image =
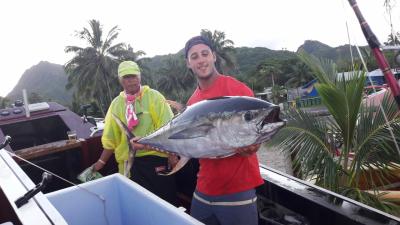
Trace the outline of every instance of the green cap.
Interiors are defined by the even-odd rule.
[[[124,61],[120,63],[118,69],[118,76],[121,78],[126,75],[140,75],[140,69],[136,62],[130,61]]]

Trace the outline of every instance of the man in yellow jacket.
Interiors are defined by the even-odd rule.
[[[125,61],[120,63],[118,70],[118,75],[120,83],[124,90],[112,101],[105,118],[105,125],[102,137],[102,144],[104,149],[99,159],[94,166],[95,171],[101,170],[113,153],[118,164],[119,173],[124,174],[124,163],[128,158],[128,147],[129,141],[124,133],[120,128],[112,117],[112,113],[121,119],[133,133],[137,137],[142,137],[148,135],[162,126],[170,120],[173,116],[171,109],[162,94],[148,86],[142,86],[139,66],[134,61]],[[172,204],[176,204],[176,188],[174,176],[160,176],[156,173],[165,170],[169,162],[173,161],[174,156],[152,150],[142,149],[137,149],[136,157],[130,171],[131,175],[131,179],[155,194]]]

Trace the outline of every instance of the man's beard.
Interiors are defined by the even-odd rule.
[[[214,75],[218,73],[214,70],[212,70],[208,75],[204,76],[201,77],[197,75],[196,77],[200,80],[208,80],[209,79]]]

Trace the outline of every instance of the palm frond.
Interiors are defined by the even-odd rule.
[[[103,28],[99,21],[95,20],[89,20],[89,28],[84,27],[81,31],[76,31],[76,36],[81,39],[87,41],[88,47],[66,46],[65,52],[75,54],[73,58],[66,63],[64,68],[68,75],[68,81],[67,88],[71,89],[75,86],[76,96],[90,100],[96,99],[102,111],[106,111],[113,97],[117,95],[120,89],[117,76],[117,68],[119,63],[123,60],[137,60],[137,57],[145,53],[141,51],[134,52],[132,47],[123,43],[119,43],[112,45],[119,35],[119,30],[117,26],[112,27],[107,34],[106,38],[103,37]],[[75,100],[80,101],[80,99]]]
[[[310,55],[305,52],[301,50],[298,54],[299,58],[310,68],[320,83],[325,84],[330,84],[335,83],[337,75],[337,71],[336,66],[331,60],[325,59],[319,59],[312,55]]]
[[[322,120],[314,117],[310,114],[297,109],[287,112],[288,122],[286,127],[282,128],[270,143],[285,151],[289,151],[295,159],[295,164],[305,178],[314,179],[316,184],[388,212],[400,213],[400,209],[391,203],[381,199],[377,196],[362,192],[361,188],[375,190],[398,179],[395,171],[400,169],[400,115],[396,104],[392,96],[388,95],[384,97],[379,107],[369,104],[362,103],[363,92],[365,81],[365,71],[355,71],[350,77],[337,78],[335,66],[308,55],[301,55],[302,59],[313,71],[319,83],[315,85],[323,103],[332,116]],[[337,149],[336,143],[342,144],[338,155],[333,154]]]
[[[328,130],[332,130],[336,128],[336,125],[328,123],[329,121],[320,120],[308,113],[297,109],[295,109],[290,111],[287,125],[279,131],[274,138],[270,141],[269,145],[276,145],[280,150],[292,153],[294,156],[294,162],[295,166],[301,166],[301,172],[303,173],[303,177],[310,177],[315,176],[315,181],[323,186],[332,189],[336,188],[338,173],[341,173],[340,165],[334,160],[334,150],[328,140],[326,135]],[[329,177],[333,179],[325,179]]]

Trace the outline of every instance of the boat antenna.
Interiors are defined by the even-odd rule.
[[[23,95],[23,99],[24,105],[26,116],[28,118],[30,117],[29,104],[27,96],[27,92],[26,89],[23,89],[22,91]]]

